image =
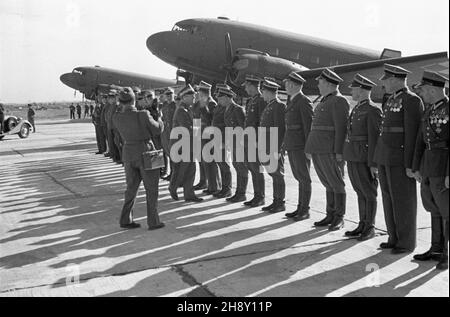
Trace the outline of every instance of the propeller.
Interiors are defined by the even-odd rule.
[[[236,71],[234,63],[238,62],[238,60],[234,54],[230,33],[226,33],[225,38],[225,63],[222,67],[226,72],[226,76],[224,82],[225,83],[231,81],[231,78],[236,76]]]

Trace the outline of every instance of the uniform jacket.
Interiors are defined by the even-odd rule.
[[[101,113],[102,109],[101,105],[96,105],[92,116],[92,121],[94,125],[99,126],[100,126],[101,122]]]
[[[166,134],[170,137],[170,132],[172,128],[173,120],[176,108],[176,106],[175,102],[167,102],[162,105],[161,109],[163,122],[164,122],[164,133],[162,134]]]
[[[187,129],[188,129],[190,136],[190,149],[192,154],[193,148],[192,144],[193,130],[193,116],[190,107],[186,104],[182,102],[179,107],[175,112],[173,120],[173,124],[172,129],[179,127],[183,127]],[[172,139],[170,140],[170,144],[171,146],[179,140],[182,138],[180,137],[177,139]]]
[[[348,120],[347,135],[344,147],[344,160],[352,162],[363,162],[367,163],[369,167],[374,167],[377,165],[374,161],[374,153],[379,135],[381,130],[381,109],[372,104],[370,100],[365,100],[354,107]]]
[[[212,126],[217,128],[220,129],[221,132],[223,137],[222,138],[222,142],[224,145],[225,141],[225,137],[224,139],[225,133],[225,116],[224,118],[225,112],[225,107],[221,105],[218,105],[214,111],[212,119]]]
[[[261,116],[266,106],[266,102],[264,100],[261,96],[262,95],[256,95],[248,100],[246,105],[246,109],[245,128],[249,127],[253,127],[255,128],[259,127],[261,118]]]
[[[391,166],[402,166],[411,170],[413,164],[413,160],[416,140],[424,108],[423,104],[420,98],[406,88],[398,91],[388,99],[383,108],[383,117],[381,131],[380,135],[378,139],[374,157],[375,162],[380,165]]]
[[[427,109],[422,119],[417,139],[413,164],[413,171],[420,171],[422,176],[427,177],[442,177],[449,176],[449,152],[448,148],[449,144],[449,99],[447,98],[438,102]]]
[[[275,99],[268,103],[261,116],[260,127],[266,128],[266,152],[270,153],[274,151],[274,149],[270,149],[270,151],[268,151],[270,144],[270,128],[274,127],[278,128],[278,153],[282,152],[281,151],[282,145],[284,139],[286,126],[285,125],[285,115],[286,105],[282,103],[277,99]]]
[[[161,120],[156,121],[151,117],[147,111],[137,111],[136,109],[130,110],[128,109],[121,113],[117,113],[113,118],[115,126],[119,132],[123,142],[122,162],[141,161],[143,152],[155,150],[155,146],[151,140],[155,135],[160,135],[163,130],[164,126]]]
[[[313,111],[312,104],[309,98],[302,93],[298,93],[293,99],[288,101],[285,115],[286,131],[284,139],[284,149],[288,151],[299,150],[304,150],[310,131],[312,122]]]
[[[102,105],[100,117],[100,124],[102,127],[106,127],[107,125],[106,113],[108,108],[111,106],[107,103]]]
[[[347,129],[349,110],[350,106],[346,98],[342,96],[339,92],[335,92],[324,97],[320,103],[315,107],[312,123],[312,127],[306,143],[305,152],[312,154],[343,154],[343,150]]]

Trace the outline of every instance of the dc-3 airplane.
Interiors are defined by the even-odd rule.
[[[76,67],[71,73],[67,73],[60,76],[61,82],[70,87],[82,93],[86,99],[95,100],[98,93],[106,92],[113,86],[122,86],[139,87],[142,89],[152,89],[152,90],[160,88],[173,87],[177,86],[179,80],[172,80],[151,76],[95,66],[96,67]]]
[[[233,21],[223,17],[215,19],[189,19],[176,23],[172,30],[153,34],[147,40],[147,47],[155,55],[164,61],[178,68],[177,76],[182,76],[189,82],[195,83],[201,80],[208,80],[213,83],[226,81],[237,87],[242,84],[246,75],[250,74],[262,77],[271,77],[281,82],[290,72],[295,71],[302,75],[307,81],[304,88],[305,94],[318,95],[317,84],[314,80],[326,66],[337,72],[345,81],[341,86],[341,93],[350,94],[348,86],[356,73],[360,73],[377,82],[383,73],[383,64],[388,63],[398,65],[412,71],[409,81],[410,86],[419,81],[424,69],[437,71],[448,76],[449,70],[448,52],[443,52],[406,57],[402,57],[400,51],[385,49],[379,52],[306,36],[241,22]],[[380,84],[373,92],[374,100],[381,100],[384,93]]]

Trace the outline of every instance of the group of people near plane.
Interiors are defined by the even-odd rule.
[[[170,182],[169,191],[172,199],[179,200],[178,189],[183,188],[185,202],[199,203],[204,200],[196,195],[197,190],[218,199],[225,199],[231,204],[241,203],[250,208],[262,207],[262,212],[278,213],[286,211],[285,158],[287,154],[292,173],[298,184],[298,202],[296,210],[284,215],[293,221],[304,221],[310,218],[310,203],[313,192],[310,169],[313,165],[320,181],[326,190],[326,217],[313,225],[335,231],[343,229],[347,198],[344,178],[346,165],[351,184],[358,197],[359,225],[353,230],[344,233],[362,242],[374,238],[378,185],[381,189],[384,213],[389,239],[380,245],[380,249],[388,249],[394,254],[410,254],[416,249],[417,217],[417,181],[420,185],[423,206],[431,215],[432,234],[430,251],[413,256],[418,261],[437,261],[437,270],[448,270],[449,206],[449,104],[445,89],[447,78],[436,72],[425,71],[421,82],[414,85],[414,94],[407,86],[408,69],[386,63],[381,81],[386,93],[381,109],[371,101],[371,91],[377,84],[360,74],[356,74],[351,85],[352,98],[357,104],[351,111],[349,103],[338,90],[344,79],[330,69],[325,69],[317,79],[321,99],[315,107],[309,98],[303,94],[304,78],[296,72],[291,73],[283,82],[288,98],[287,103],[281,102],[277,95],[281,87],[274,79],[247,76],[243,85],[248,96],[245,107],[236,103],[237,95],[227,84],[217,84],[214,93],[212,85],[203,81],[195,87],[188,85],[176,95],[170,87],[163,91],[157,100],[153,92],[128,87],[113,89],[107,94],[100,96],[93,116],[99,151],[124,166],[127,188],[119,226],[128,229],[140,228],[140,224],[133,222],[133,209],[139,185],[143,180],[147,199],[147,222],[150,231],[164,227],[158,216],[157,204],[160,178]],[[179,126],[188,130],[191,142],[195,142],[194,119],[201,119],[201,132],[213,126],[225,134],[225,128],[235,128],[264,130],[258,137],[266,138],[266,144],[270,144],[271,128],[276,128],[278,145],[267,150],[276,157],[276,167],[268,170],[268,162],[258,157],[249,160],[249,155],[260,143],[247,140],[246,135],[229,145],[223,141],[220,151],[221,160],[199,160],[199,183],[194,187],[197,166],[191,152],[190,159],[175,162],[170,155],[171,149],[181,139],[170,133]],[[142,160],[142,152],[164,149],[166,168],[162,170],[145,170]],[[272,203],[266,206],[265,173],[271,177],[273,184]],[[253,185],[253,197],[248,201],[247,190],[250,175]],[[231,166],[236,170],[236,188],[233,194]],[[240,145],[244,147],[244,160],[239,160],[236,154]],[[209,139],[202,138],[201,147],[206,147]],[[231,164],[226,158],[228,152]]]

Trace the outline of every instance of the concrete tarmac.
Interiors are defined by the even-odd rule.
[[[365,296],[412,296],[449,297],[449,273],[434,270],[436,262],[418,263],[412,259],[413,254],[395,255],[378,249],[379,244],[387,239],[380,193],[377,221],[377,238],[363,243],[344,237],[344,231],[355,228],[358,222],[357,200],[347,176],[348,206],[345,229],[334,233],[312,227],[314,223],[325,216],[325,192],[313,169],[313,190],[311,219],[296,224],[284,218],[284,213],[272,215],[262,212],[260,208],[248,209],[239,204],[230,204],[207,197],[203,203],[193,204],[172,201],[168,192],[168,182],[160,181],[159,212],[167,227],[156,231],[146,231],[145,194],[141,186],[135,210],[135,218],[143,228],[129,231],[119,229],[118,223],[125,188],[123,168],[101,155],[96,155],[94,126],[87,122],[50,121],[37,123],[37,132],[24,140],[8,135],[0,144],[0,296],[270,296]],[[430,216],[423,208],[419,199],[418,224],[418,246],[415,253],[425,252],[430,246]],[[286,174],[288,211],[295,211],[297,203],[297,186],[288,165]],[[271,200],[272,186],[270,177],[266,177],[268,204]],[[251,181],[247,192],[251,198]]]

